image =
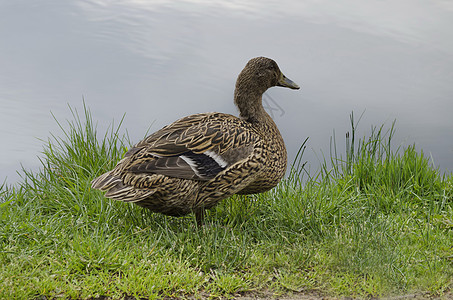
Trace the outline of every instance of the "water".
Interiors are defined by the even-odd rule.
[[[132,1],[57,1],[48,0],[34,1],[0,1],[0,138],[2,142],[0,153],[0,181],[16,182],[21,164],[28,169],[37,170],[43,143],[51,134],[62,135],[50,112],[63,122],[71,116],[67,105],[82,110],[82,98],[91,110],[100,130],[105,129],[113,119],[118,120],[126,113],[124,125],[134,142],[143,137],[147,129],[156,130],[182,116],[199,112],[216,111],[237,114],[232,101],[235,79],[249,58],[263,55],[275,59],[285,74],[302,87],[299,91],[276,88],[268,90],[267,105],[284,137],[291,160],[304,138],[310,137],[305,158],[315,170],[322,152],[328,157],[330,138],[334,129],[340,141],[349,127],[349,115],[352,110],[357,116],[365,111],[359,126],[359,136],[369,132],[370,125],[390,124],[396,118],[396,144],[416,144],[417,149],[423,149],[442,170],[453,170],[453,38],[453,4],[448,1],[341,1],[249,1],[245,3],[238,1]]]

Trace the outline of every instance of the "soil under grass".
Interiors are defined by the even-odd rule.
[[[193,216],[174,218],[152,213],[137,206],[105,199],[101,193],[90,188],[90,180],[112,167],[130,144],[126,137],[119,136],[119,126],[114,127],[104,136],[98,136],[89,111],[82,118],[74,111],[74,120],[60,127],[65,130],[62,138],[52,138],[44,147],[41,170],[35,173],[23,171],[23,180],[16,186],[0,186],[0,299],[42,299],[65,298],[75,299],[170,298],[255,298],[294,297],[300,299],[323,297],[388,297],[405,295],[419,297],[450,297],[453,285],[453,174],[443,174],[429,162],[427,157],[413,146],[394,150],[391,146],[393,126],[384,133],[384,127],[375,128],[367,138],[358,139],[352,129],[344,158],[335,154],[321,165],[319,173],[309,176],[302,165],[303,147],[288,177],[273,190],[263,194],[229,198],[208,213],[205,226],[198,228]]]

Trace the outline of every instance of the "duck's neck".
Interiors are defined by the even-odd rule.
[[[264,123],[273,122],[271,118],[264,109],[262,103],[262,96],[263,92],[243,85],[237,85],[234,95],[234,99],[235,103],[239,110],[241,118],[251,123]]]

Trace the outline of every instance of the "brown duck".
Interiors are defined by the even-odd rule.
[[[156,212],[172,216],[182,216],[194,212],[198,224],[202,223],[205,209],[212,208],[221,200],[235,194],[251,194],[264,192],[276,186],[285,174],[287,163],[287,154],[283,139],[276,125],[262,106],[262,95],[269,87],[278,86],[299,90],[299,86],[284,76],[274,60],[263,57],[258,57],[250,60],[237,78],[234,101],[240,112],[240,117],[222,113],[202,113],[184,117],[152,134],[131,148],[119,162],[114,169],[103,174],[92,181],[92,187],[106,192],[105,197],[126,202],[131,202]]]

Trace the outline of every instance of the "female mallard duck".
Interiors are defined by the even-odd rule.
[[[276,125],[262,106],[262,95],[269,87],[278,86],[299,90],[299,86],[284,76],[275,61],[264,57],[250,59],[238,77],[234,95],[234,101],[240,112],[240,117],[221,113],[203,113],[184,117],[152,134],[129,150],[115,168],[93,180],[92,187],[106,192],[105,197],[126,202],[131,202],[156,212],[172,216],[182,216],[194,211],[198,225],[202,222],[204,210],[213,207],[221,200],[235,194],[251,194],[264,192],[276,186],[285,173],[287,165],[287,154],[283,139]]]

